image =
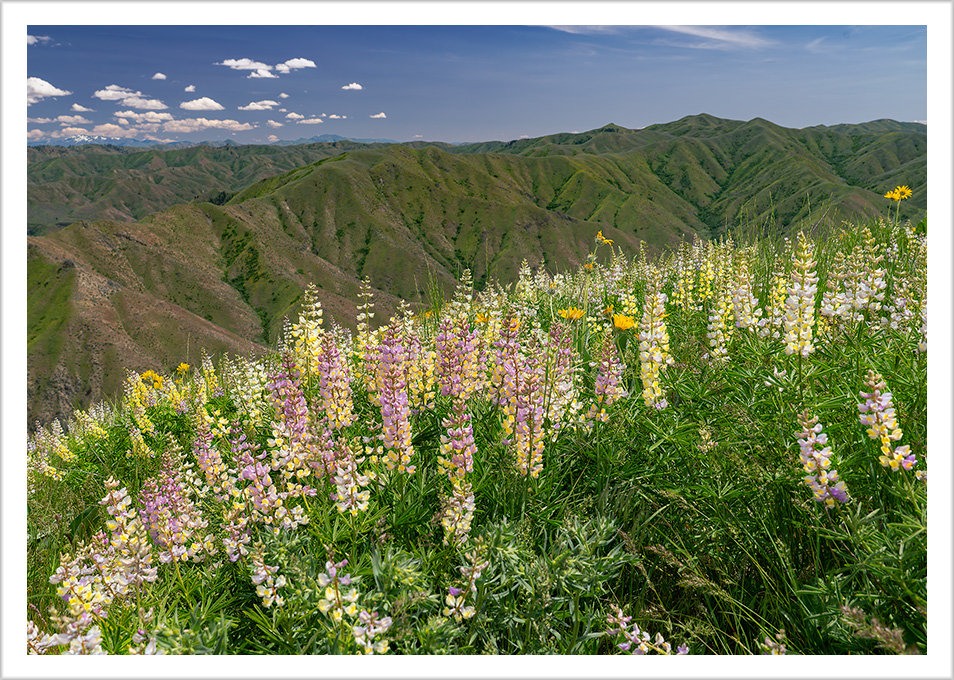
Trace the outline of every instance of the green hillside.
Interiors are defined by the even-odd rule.
[[[915,196],[902,204],[901,219],[922,220],[926,207],[926,134],[923,127],[882,121],[867,125],[785,129],[764,120],[730,121],[702,115],[635,131],[612,124],[591,132],[467,146],[433,145],[366,145],[342,142],[294,147],[210,147],[142,152],[32,149],[30,224],[47,235],[29,237],[29,419],[45,421],[117,391],[125,369],[168,368],[198,361],[198,351],[248,351],[274,344],[286,316],[298,314],[306,285],[316,283],[328,317],[346,327],[353,322],[360,281],[370,278],[383,321],[401,299],[427,306],[431,283],[450,291],[463,269],[470,269],[479,288],[489,280],[513,280],[523,261],[555,271],[581,265],[600,231],[628,256],[645,244],[652,255],[697,236],[715,237],[731,226],[774,235],[818,222],[888,214],[884,192],[898,184],[909,184]],[[41,220],[56,210],[62,215],[86,211],[97,217],[54,230]],[[51,206],[33,201],[41,189],[57,197]],[[99,187],[82,194],[74,187]],[[150,205],[171,202],[152,213]]]

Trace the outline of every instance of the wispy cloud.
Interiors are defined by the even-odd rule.
[[[363,86],[355,82],[353,82],[347,85],[341,87],[342,90],[363,90]]]
[[[278,106],[278,102],[271,100],[264,100],[256,102],[252,102],[245,106],[239,106],[238,109],[244,111],[260,111],[271,110],[273,107]]]
[[[157,72],[150,78],[153,80],[166,80],[167,76],[161,72]]]
[[[27,45],[29,46],[46,43],[52,41],[52,38],[48,36],[34,36],[27,34]]]
[[[42,118],[44,117],[34,118],[28,117],[27,120],[28,123],[41,124],[45,124],[49,123],[54,122],[52,118]]]
[[[387,118],[386,114],[383,112],[381,112],[377,114],[370,115],[369,118],[376,119],[382,119]]]
[[[590,35],[596,35],[619,34],[624,27],[616,25],[550,25],[545,28],[573,34]]]
[[[72,94],[72,92],[60,89],[46,81],[35,77],[27,77],[27,104],[31,105],[45,98],[50,97],[66,96]]]
[[[669,43],[677,46],[698,49],[762,49],[777,44],[773,41],[759,36],[749,30],[707,26],[684,26],[660,25],[655,28],[667,31],[704,39],[704,42],[682,43]]]
[[[208,97],[204,97],[180,103],[180,108],[188,110],[201,111],[223,110],[225,107]]]

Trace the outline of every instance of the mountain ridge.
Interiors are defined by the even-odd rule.
[[[629,255],[645,244],[651,253],[677,246],[680,240],[717,235],[742,222],[764,231],[789,230],[821,218],[885,215],[884,190],[900,183],[912,186],[916,195],[902,206],[902,218],[921,219],[926,207],[926,133],[878,122],[877,126],[790,130],[760,119],[733,122],[704,115],[635,131],[611,123],[591,131],[468,146],[429,143],[367,144],[339,141],[288,147],[199,147],[166,151],[35,151],[29,172],[36,191],[47,191],[60,202],[83,206],[88,218],[28,239],[28,409],[30,422],[68,416],[73,406],[118,393],[123,370],[171,370],[181,361],[197,363],[199,345],[214,352],[262,352],[277,339],[284,317],[297,315],[306,285],[315,283],[329,319],[353,328],[359,282],[370,276],[382,319],[395,310],[400,298],[424,307],[430,280],[450,292],[464,267],[471,269],[478,286],[492,279],[511,281],[523,261],[559,270],[584,263],[599,230]],[[187,199],[153,211],[169,185],[187,193]],[[121,190],[126,199],[121,209],[106,199]],[[31,219],[45,208],[32,200]],[[113,210],[124,219],[96,219]]]

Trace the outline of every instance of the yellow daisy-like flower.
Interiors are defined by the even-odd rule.
[[[584,265],[585,268],[591,270],[595,267],[594,266],[592,263],[588,263]]]
[[[489,320],[488,317],[481,313],[477,313],[474,319],[475,323],[485,323]]]
[[[621,314],[613,315],[613,322],[615,327],[620,330],[623,331],[629,330],[635,326],[635,320],[629,316]]]
[[[896,187],[895,192],[898,196],[898,200],[906,199],[911,197],[913,193],[909,186],[905,185]]]
[[[179,374],[185,374],[190,368],[189,364],[184,363],[180,363],[175,371]]]
[[[574,307],[570,307],[572,308],[558,310],[558,313],[562,318],[570,320],[577,320],[583,317],[584,313],[581,309]]]
[[[895,190],[890,190],[883,196],[886,198],[894,200],[899,200],[898,196]]]

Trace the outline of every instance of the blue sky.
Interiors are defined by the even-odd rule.
[[[891,118],[904,121],[927,121],[927,30],[925,26],[125,26],[27,26],[28,140],[41,140],[82,133],[172,141],[228,139],[244,144],[297,139],[328,133],[352,137],[467,142],[588,130],[612,122],[632,129],[700,113],[741,120],[761,117],[791,128]]]

